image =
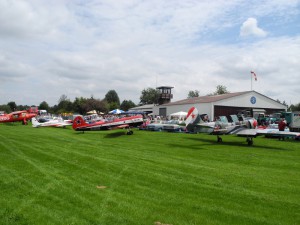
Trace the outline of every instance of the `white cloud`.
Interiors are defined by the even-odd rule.
[[[74,1],[56,1],[51,3],[32,0],[25,1],[3,0],[0,4],[0,37],[0,83],[0,104],[5,104],[10,101],[14,101],[18,104],[38,104],[45,100],[51,105],[57,104],[60,95],[65,94],[72,100],[76,97],[88,97],[103,98],[110,89],[116,90],[121,100],[126,99],[138,103],[141,92],[144,88],[164,85],[173,86],[174,101],[185,98],[190,90],[199,90],[201,95],[214,92],[217,85],[224,84],[230,92],[250,90],[250,71],[254,70],[258,76],[258,82],[253,83],[254,89],[273,98],[295,103],[300,102],[298,85],[300,66],[297,59],[300,54],[300,34],[277,36],[275,28],[279,30],[283,26],[295,31],[293,24],[300,24],[297,1],[264,1],[264,5],[238,1],[164,1],[160,0],[146,1],[85,1],[74,3]],[[260,36],[264,39],[239,38],[239,30],[241,35]],[[257,25],[257,20],[269,31],[269,35]],[[282,86],[282,77],[286,77],[285,82],[289,88]],[[243,28],[239,27],[244,21]]]
[[[242,25],[240,29],[240,36],[244,37],[248,36],[265,37],[267,36],[267,32],[262,29],[258,27],[257,22],[258,21],[254,18],[248,18]]]

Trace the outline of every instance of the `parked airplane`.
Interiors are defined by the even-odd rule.
[[[28,113],[28,112],[24,110],[22,111],[17,111],[7,114],[1,115],[0,118],[0,123],[11,122],[23,121],[22,122],[23,124],[27,124],[27,121],[36,116],[36,114],[34,113]]]
[[[127,134],[129,135],[133,134],[133,131],[129,128],[133,126],[138,126],[142,124],[143,122],[143,116],[141,115],[134,115],[136,116],[132,116],[120,118],[116,118],[109,120],[105,120],[93,122],[90,123],[86,122],[82,116],[78,116],[74,119],[72,128],[76,131],[93,131],[102,130],[119,129],[126,128],[127,130]]]
[[[235,124],[227,124],[221,121],[211,122],[206,122],[201,119],[201,115],[198,114],[198,110],[193,106],[189,111],[187,117],[186,124],[187,130],[192,132],[202,127],[206,129],[209,127],[208,133],[212,134],[217,135],[217,141],[222,142],[220,135],[225,134],[235,134],[238,136],[247,138],[246,140],[249,145],[253,145],[253,138],[259,135],[264,135],[268,137],[277,137],[280,139],[284,140],[285,137],[291,137],[296,139],[300,139],[300,133],[285,131],[280,131],[277,129],[257,129],[257,123],[256,119],[252,118],[248,118],[241,123],[235,122]]]
[[[36,117],[32,118],[32,126],[36,128],[41,127],[61,127],[66,128],[64,127],[72,125],[72,121],[70,120],[63,120],[61,117],[56,119],[52,119],[46,122],[42,123],[38,122],[36,118],[34,118]]]
[[[186,123],[188,131],[192,132],[201,133],[209,133],[222,134],[226,134],[237,131],[238,130],[246,126],[247,121],[249,121],[249,119],[244,121],[239,121],[238,117],[235,115],[230,115],[231,121],[232,122],[229,122],[226,116],[219,116],[219,117],[216,121],[210,122],[208,119],[208,115],[206,114],[199,114],[197,109],[193,106],[189,111],[187,117]]]
[[[222,117],[217,121],[211,122],[205,121],[198,112],[198,110],[194,107],[192,107],[188,112],[187,118],[186,121],[186,127],[188,131],[193,132],[203,132],[215,135],[217,135],[217,140],[218,142],[222,142],[222,137],[221,139],[220,135],[225,134],[236,134],[247,138],[246,140],[249,146],[253,144],[253,137],[256,137],[257,134],[249,130],[252,129],[256,128],[257,124],[257,122],[254,118],[250,118],[243,122],[239,122],[237,121],[230,123],[229,124],[228,120]]]

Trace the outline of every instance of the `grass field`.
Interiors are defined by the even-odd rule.
[[[300,141],[281,141],[259,137],[254,140],[254,146],[248,146],[244,138],[229,136],[223,137],[223,143],[216,143],[216,137],[211,135],[136,131],[131,136],[125,135],[123,131],[105,131],[77,133],[70,128],[65,129],[55,128],[34,128],[17,124],[0,124],[0,188],[1,192],[0,207],[0,223],[6,225],[65,224],[75,224],[82,225],[89,224],[100,225],[117,224],[121,225],[162,224],[182,225],[199,224],[246,224],[279,225],[300,224]]]

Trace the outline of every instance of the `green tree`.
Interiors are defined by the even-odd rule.
[[[53,114],[58,112],[59,111],[58,106],[59,105],[55,105],[51,107],[50,106],[49,113],[52,113]]]
[[[131,108],[135,107],[136,106],[135,103],[134,103],[130,100],[125,100],[121,103],[120,108],[122,110],[127,111]]]
[[[105,96],[105,101],[106,99],[107,103],[111,103],[114,102],[118,104],[119,105],[120,105],[120,101],[117,93],[115,90],[109,90]]]
[[[0,105],[0,111],[4,111],[6,113],[10,113],[11,111],[11,110],[10,106],[6,104],[7,105]]]
[[[108,104],[106,100],[99,100],[92,98],[90,98],[85,101],[82,107],[83,109],[83,113],[81,114],[85,114],[89,111],[96,110],[98,112],[104,112],[104,113],[108,112],[109,105]]]
[[[188,95],[188,99],[189,98],[199,97],[199,91],[198,90],[192,91],[193,90],[189,91]]]
[[[216,88],[216,92],[215,90],[214,95],[219,95],[229,93],[229,90],[228,92],[226,86],[220,85],[219,84]]]
[[[63,101],[65,101],[70,100],[66,97],[68,96],[64,94],[62,95],[61,96],[58,102],[59,103]]]
[[[208,96],[216,95],[220,95],[228,93],[231,93],[227,90],[226,86],[221,85],[217,85],[216,90],[214,93],[208,94]]]
[[[120,107],[119,103],[118,105],[117,102],[110,102],[112,103],[108,103],[109,112],[110,111],[115,109],[119,109]]]
[[[11,101],[10,103],[9,101],[7,105],[10,107],[11,111],[16,111],[17,110],[17,106],[15,102]]]
[[[109,106],[109,110],[114,110],[112,109],[120,108],[120,102],[117,92],[114,90],[109,90],[105,96],[105,99]]]
[[[146,88],[148,89],[143,89],[143,90],[140,97],[140,104],[144,105],[145,104],[153,104],[157,103],[157,99],[159,95],[159,91],[153,88]]]
[[[84,113],[85,115],[86,111],[84,108],[85,102],[86,104],[87,99],[82,97],[76,97],[73,103],[73,112],[75,112],[83,115]]]
[[[42,101],[44,102],[41,102],[38,108],[38,109],[43,110],[47,110],[48,113],[50,108],[47,102],[46,101]]]
[[[57,113],[61,114],[59,113],[72,112],[73,110],[73,106],[72,102],[68,99],[66,95],[62,95],[59,100],[59,104],[58,102],[56,113]]]
[[[291,112],[296,111],[300,111],[300,103],[299,103],[295,105],[293,104],[291,104],[288,109],[288,111],[293,111]]]

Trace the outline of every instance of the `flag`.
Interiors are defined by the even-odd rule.
[[[256,82],[257,80],[257,76],[255,72],[251,71],[251,75],[252,73]]]

